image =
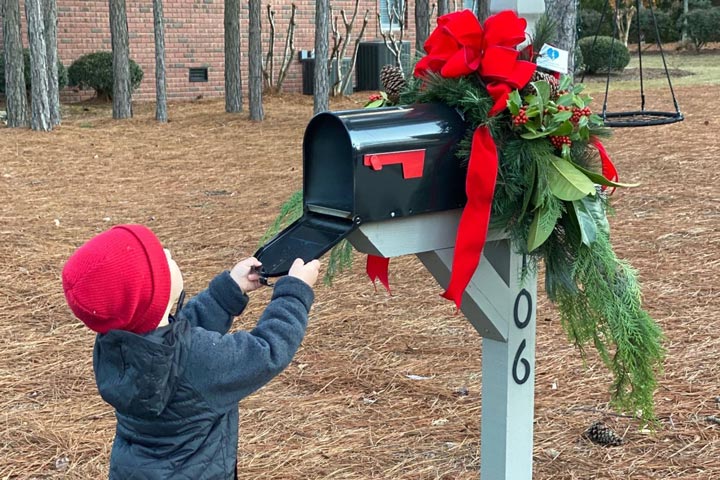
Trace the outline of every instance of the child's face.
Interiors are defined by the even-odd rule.
[[[176,302],[184,288],[184,283],[182,274],[176,262],[172,257],[171,253],[168,249],[164,249],[168,262],[171,279],[171,284],[170,303],[172,306]]]

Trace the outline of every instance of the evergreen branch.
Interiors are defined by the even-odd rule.
[[[324,278],[324,283],[327,285],[331,285],[336,275],[348,269],[352,266],[352,255],[353,249],[351,244],[347,240],[343,240],[338,244],[332,248],[329,257]]]
[[[654,420],[653,394],[657,385],[656,374],[661,371],[664,352],[662,345],[663,336],[659,327],[641,305],[641,293],[636,272],[627,264],[616,257],[606,233],[601,231],[591,249],[583,244],[578,250],[574,271],[575,280],[580,289],[578,294],[563,292],[557,296],[562,322],[572,341],[579,347],[592,340],[606,366],[615,374],[611,392],[612,403],[620,409],[632,412],[648,422]]]
[[[292,194],[283,204],[278,215],[273,223],[266,231],[260,240],[260,246],[264,245],[269,240],[293,222],[302,216],[303,210],[303,193],[301,189]]]

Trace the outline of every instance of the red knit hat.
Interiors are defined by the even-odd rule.
[[[120,329],[142,334],[155,329],[163,317],[169,301],[171,288],[171,278],[167,258],[160,242],[151,230],[141,225],[120,225],[96,236],[80,247],[69,259],[63,269],[62,280],[66,300],[74,314],[91,329],[99,333],[105,333],[113,329]]]

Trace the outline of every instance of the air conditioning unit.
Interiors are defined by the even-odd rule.
[[[302,68],[302,93],[305,95],[314,95],[314,74],[315,58],[312,57],[301,60]],[[337,63],[328,61],[330,88],[332,89],[333,85],[341,79],[338,78]],[[353,92],[354,86],[352,81],[350,81],[342,95],[351,95]],[[343,58],[342,62],[343,68],[346,72],[350,67],[352,58]]]
[[[383,66],[395,64],[395,58],[393,54],[382,40],[374,41],[360,42],[356,62],[357,82],[356,90],[360,91],[373,90],[380,90],[382,87],[380,80],[380,73]],[[402,42],[401,53],[401,61],[406,77],[410,66],[410,42]]]

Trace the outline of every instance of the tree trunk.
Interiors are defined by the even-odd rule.
[[[416,0],[415,5],[416,48],[416,52],[420,54],[424,53],[424,44],[429,35],[430,15],[430,4],[429,0]]]
[[[546,0],[546,13],[550,19],[554,20],[557,26],[557,39],[555,46],[568,51],[568,75],[573,76],[575,65],[575,51],[577,39],[576,21],[577,15],[577,5],[576,0]]]
[[[4,0],[3,32],[4,42],[5,80],[5,90],[8,127],[28,127],[28,115],[23,54],[20,29],[20,9],[18,0]]]
[[[125,0],[109,0],[110,10],[109,15],[110,21],[111,39],[113,62],[113,118],[118,119],[132,118],[132,92],[129,62],[129,39],[126,6]]]
[[[240,45],[240,32],[239,28],[240,18],[240,0],[225,0],[224,9],[225,70],[225,106],[226,112],[231,113],[241,112],[243,108],[242,101],[242,91]]]
[[[330,7],[329,0],[316,0],[315,31],[315,52],[314,75],[314,114],[329,110],[329,98],[330,88],[328,62],[329,54],[329,41]]]
[[[446,14],[449,13],[449,0],[438,0],[438,16],[441,16]]]
[[[249,73],[248,77],[249,87],[249,97],[250,119],[254,121],[262,121],[264,117],[262,93],[263,87],[262,64],[261,8],[261,0],[249,0],[249,31],[248,42],[249,54]]]
[[[48,131],[52,129],[48,96],[47,61],[41,0],[25,0],[25,5],[30,51],[31,83],[31,126],[32,130]]]
[[[165,58],[164,25],[163,14],[163,5],[162,0],[153,0],[154,33],[155,49],[155,69],[156,91],[156,120],[162,123],[168,122],[167,101],[167,88]]]
[[[482,24],[490,15],[490,6],[491,0],[477,0],[477,8],[476,15]]]
[[[46,45],[47,68],[48,98],[50,113],[50,119],[53,126],[61,124],[61,118],[59,94],[58,65],[58,53],[57,48],[58,32],[57,27],[58,21],[56,0],[43,0],[44,8],[44,33]]]

